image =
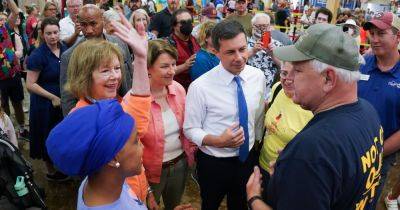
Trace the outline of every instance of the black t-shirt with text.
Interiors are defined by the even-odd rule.
[[[287,145],[278,158],[274,174],[269,182],[267,203],[271,205],[274,210],[323,210],[374,209],[377,199],[376,190],[379,184],[383,150],[383,131],[380,125],[379,118],[374,108],[366,100],[360,99],[357,102],[345,105],[316,114],[301,132]]]

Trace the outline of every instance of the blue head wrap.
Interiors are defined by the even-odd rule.
[[[114,158],[123,147],[129,138],[135,123],[134,119],[124,111],[116,99],[99,101],[92,105],[81,108],[70,114],[51,131],[46,142],[48,153],[56,167],[65,174],[70,175],[87,176],[97,171]]]

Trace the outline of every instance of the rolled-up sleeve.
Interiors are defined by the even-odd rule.
[[[145,97],[136,96],[132,95],[128,92],[124,97],[121,103],[122,106],[125,112],[129,114],[135,119],[136,123],[137,131],[139,138],[142,138],[146,133],[148,129],[149,122],[150,116],[151,100],[151,96]]]
[[[262,139],[264,135],[265,130],[264,127],[265,126],[264,124],[266,108],[265,105],[267,101],[269,96],[267,97],[264,96],[269,95],[269,90],[265,85],[265,77],[263,78],[262,87],[262,97],[260,97],[260,99],[256,113],[256,115],[255,120],[256,118],[255,125],[255,140],[260,141],[264,140]]]
[[[204,92],[202,92],[200,86],[194,83],[189,87],[187,98],[186,96],[185,118],[183,127],[185,136],[198,146],[200,147],[202,146],[202,142],[204,138],[208,133],[203,130],[203,124],[205,119],[206,113],[206,106]]]

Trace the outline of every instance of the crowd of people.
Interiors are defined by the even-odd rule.
[[[164,209],[194,209],[190,204],[181,204],[188,177],[193,176],[200,188],[201,210],[217,210],[226,196],[227,209],[338,209],[375,209],[389,170],[400,147],[400,55],[398,49],[400,41],[400,18],[391,12],[372,13],[357,9],[353,11],[345,10],[334,18],[330,9],[305,5],[300,19],[302,27],[294,36],[286,27],[293,21],[285,1],[274,2],[274,16],[269,12],[252,13],[248,0],[210,1],[199,11],[198,24],[194,24],[197,15],[192,1],[167,0],[165,8],[157,12],[154,1],[130,0],[113,5],[111,1],[66,0],[67,12],[62,16],[57,2],[48,1],[41,12],[36,5],[25,6],[26,14],[11,0],[4,0],[4,11],[0,12],[0,88],[1,94],[0,129],[17,147],[19,138],[29,139],[31,158],[43,160],[47,170],[46,178],[50,181],[62,182],[74,177],[82,180],[78,193],[77,209],[160,209],[162,199]],[[400,200],[400,178],[390,194],[384,196],[388,210],[397,210]],[[30,96],[29,129],[25,128],[23,78]],[[9,99],[13,105],[16,121],[15,128],[10,119]],[[369,42],[370,48],[362,44]]]

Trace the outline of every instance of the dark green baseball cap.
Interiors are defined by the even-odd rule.
[[[281,60],[290,62],[303,61],[315,59],[332,66],[352,71],[358,71],[360,65],[359,58],[359,48],[354,38],[342,31],[342,28],[331,24],[323,23],[310,26],[294,45],[287,46],[276,48],[273,52],[276,57]]]

